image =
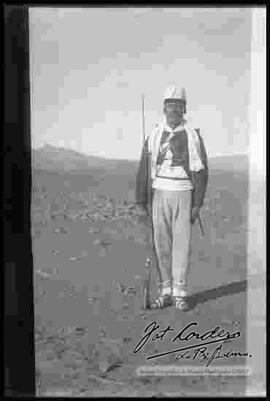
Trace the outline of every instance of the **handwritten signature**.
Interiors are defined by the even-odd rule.
[[[208,350],[208,345],[219,342],[223,343],[230,340],[239,338],[241,335],[240,330],[232,333],[217,326],[213,329],[208,330],[202,333],[191,329],[192,326],[197,326],[198,322],[191,322],[178,332],[171,340],[172,343],[177,342],[184,346],[164,352],[151,355],[146,358],[147,360],[161,357],[166,355],[177,354],[176,359],[190,359],[195,360],[197,357],[201,362],[205,361],[208,367],[214,359],[225,358],[245,356],[245,357],[250,356],[247,352],[242,353],[232,349],[225,353],[221,354],[223,344],[220,344],[211,354]],[[133,349],[133,353],[137,353],[150,341],[154,342],[157,341],[161,342],[168,337],[168,333],[175,332],[175,329],[169,325],[166,329],[160,330],[160,326],[154,321],[149,324],[144,330],[145,335],[140,340]],[[197,343],[190,345],[186,345],[192,339],[198,340]]]
[[[201,347],[199,347],[193,351],[192,352],[188,350],[183,353],[179,353],[176,357],[176,360],[183,359],[194,360],[199,359],[200,362],[206,362],[206,367],[208,367],[214,360],[235,357],[251,357],[251,355],[247,352],[240,352],[235,349],[235,350],[231,349],[228,351],[221,353],[223,345],[224,344],[220,344],[212,353],[209,352],[207,346]]]

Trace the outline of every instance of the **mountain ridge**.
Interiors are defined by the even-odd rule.
[[[139,160],[117,159],[104,157],[95,155],[91,155],[76,151],[76,150],[63,147],[59,147],[46,143],[44,145],[38,148],[32,148],[32,153],[33,167],[37,169],[46,170],[74,170],[78,169],[81,170],[88,169],[92,167],[109,168],[136,166],[138,165]],[[209,157],[209,167],[213,166],[216,168],[223,168],[227,169],[234,168],[243,170],[248,168],[248,154],[242,154],[228,154]]]

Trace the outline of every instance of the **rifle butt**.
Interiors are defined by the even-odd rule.
[[[145,276],[143,282],[142,288],[143,294],[143,299],[142,308],[146,310],[146,309],[150,309],[151,299],[150,293],[151,273],[151,259],[149,258],[147,258],[145,265]]]

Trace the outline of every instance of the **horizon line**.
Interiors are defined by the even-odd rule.
[[[41,149],[47,145],[51,146],[52,148],[59,149],[71,150],[77,153],[79,153],[86,156],[90,156],[100,158],[111,160],[126,160],[135,161],[140,159],[140,157],[138,158],[128,158],[117,156],[119,157],[115,157],[103,155],[93,153],[89,153],[79,150],[72,148],[74,147],[63,146],[59,146],[53,145],[47,142],[43,144],[38,146],[31,145],[32,150],[37,150]],[[240,152],[234,153],[230,152],[222,153],[217,153],[212,155],[208,155],[208,158],[212,158],[226,156],[249,156],[249,152],[247,151],[245,152]]]

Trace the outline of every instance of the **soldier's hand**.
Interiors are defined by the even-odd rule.
[[[150,218],[149,211],[147,207],[148,206],[141,205],[137,205],[138,215],[138,217],[139,223],[148,224],[150,223]]]
[[[201,209],[197,206],[196,206],[192,208],[191,212],[190,221],[192,225],[193,225],[199,216],[200,210]]]

